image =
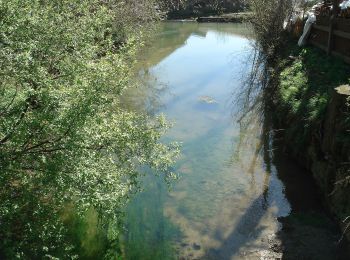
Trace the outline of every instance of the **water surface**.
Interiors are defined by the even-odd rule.
[[[252,38],[246,25],[240,24],[164,23],[153,44],[140,60],[140,76],[151,98],[141,99],[137,91],[128,94],[129,101],[135,106],[146,108],[150,113],[163,113],[174,125],[164,138],[164,142],[177,141],[182,142],[182,155],[174,169],[181,176],[169,189],[162,179],[149,174],[142,181],[143,192],[136,195],[130,202],[127,212],[127,223],[124,241],[124,252],[127,259],[257,259],[268,256],[281,257],[280,250],[275,250],[270,246],[281,226],[277,218],[288,216],[293,209],[290,199],[297,201],[294,205],[299,205],[302,200],[305,205],[303,211],[318,200],[312,195],[305,199],[290,196],[286,198],[285,185],[281,180],[286,173],[291,174],[289,165],[296,167],[293,171],[300,172],[299,168],[289,161],[274,158],[271,138],[272,132],[268,131],[261,121],[260,113],[253,114],[249,126],[243,130],[237,122],[236,113],[241,108],[234,101],[239,90],[244,87],[243,82],[250,69],[251,44]],[[311,188],[304,185],[300,190],[301,194]],[[298,189],[298,183],[292,185],[292,189]]]

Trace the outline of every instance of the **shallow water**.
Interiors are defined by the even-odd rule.
[[[258,114],[254,115],[248,128],[242,130],[235,116],[240,109],[235,96],[243,86],[244,78],[248,75],[250,67],[249,61],[252,54],[251,43],[252,39],[246,24],[236,24],[163,23],[157,39],[140,61],[140,75],[151,99],[141,99],[139,93],[131,91],[126,95],[135,107],[143,107],[151,113],[163,113],[174,125],[164,138],[164,142],[177,141],[182,142],[182,156],[174,168],[181,178],[173,183],[170,190],[162,179],[149,174],[142,181],[143,192],[136,194],[128,206],[126,231],[124,239],[124,255],[128,259],[273,259],[282,256],[280,250],[271,250],[271,240],[275,240],[281,225],[277,218],[287,216],[293,212],[323,211],[310,205],[319,204],[317,190],[304,176],[300,176],[301,169],[284,157],[273,156],[272,132],[266,132]],[[287,177],[299,171],[296,180]],[[289,181],[290,187],[284,187]]]

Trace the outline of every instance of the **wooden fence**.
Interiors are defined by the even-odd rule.
[[[313,25],[308,42],[319,48],[325,50],[329,54],[342,58],[345,62],[350,63],[350,19],[342,18],[338,16],[339,9],[334,9],[332,17],[322,16],[317,16],[316,23]],[[335,3],[340,1],[334,0]]]

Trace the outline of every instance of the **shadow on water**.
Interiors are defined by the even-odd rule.
[[[269,241],[271,250],[281,254],[281,259],[325,259],[350,259],[349,242],[344,240],[339,243],[341,233],[330,212],[326,210],[322,194],[314,180],[311,173],[302,167],[289,155],[285,153],[281,139],[280,130],[275,130],[271,118],[273,113],[270,109],[271,98],[267,84],[269,76],[263,55],[256,50],[253,56],[252,68],[247,77],[244,88],[237,96],[236,104],[239,104],[242,109],[239,113],[241,116],[239,121],[243,124],[243,128],[247,128],[251,121],[252,114],[259,114],[263,126],[261,136],[264,161],[266,165],[266,171],[271,173],[271,164],[275,167],[278,179],[282,181],[284,188],[284,194],[291,207],[291,212],[286,216],[280,216],[276,219],[282,224],[280,229],[273,240]],[[239,224],[219,249],[209,251],[209,255],[214,252],[223,259],[230,259],[244,244],[249,242],[248,238],[240,244],[234,246],[235,238],[239,233]],[[250,213],[261,199],[261,195],[250,206],[239,222],[244,221],[244,217],[249,217]],[[254,166],[260,148],[258,144],[255,156],[251,159]],[[252,226],[257,226],[260,215],[258,215]],[[243,145],[244,133],[237,146]],[[235,151],[235,157],[241,151]],[[268,194],[268,188],[262,194]]]
[[[254,200],[249,206],[245,212],[240,218],[236,227],[232,233],[222,241],[222,235],[219,230],[216,234],[218,240],[223,242],[219,248],[209,249],[206,254],[205,259],[231,259],[231,257],[236,255],[240,250],[242,246],[247,244],[251,240],[255,240],[261,233],[264,227],[259,227],[260,220],[261,220],[265,213],[266,207],[266,199],[263,193]]]
[[[249,243],[259,239],[259,238],[266,227],[261,225],[261,221],[264,217],[268,209],[273,202],[273,198],[269,198],[271,182],[272,160],[270,126],[268,121],[264,119],[261,136],[255,146],[255,150],[250,161],[247,173],[250,175],[251,192],[253,192],[260,189],[256,183],[255,169],[259,156],[262,154],[264,161],[264,166],[265,170],[263,180],[263,185],[261,186],[260,195],[253,200],[239,219],[233,231],[226,237],[218,230],[215,232],[217,240],[221,241],[221,246],[217,248],[212,248],[207,251],[203,259],[223,259],[223,260],[248,256],[253,257],[258,257],[259,253],[253,256],[252,253],[258,253],[259,248],[253,248],[251,252],[242,252],[242,247],[244,250],[249,249]],[[248,130],[248,125],[241,124],[241,129],[245,134]],[[237,150],[241,149],[242,143],[239,144]],[[263,246],[260,250],[264,250]],[[249,120],[250,123],[253,122]]]
[[[285,194],[291,205],[292,211],[290,215],[286,217],[278,218],[282,225],[282,229],[278,232],[277,237],[281,242],[280,250],[283,250],[283,259],[322,259],[326,260],[331,259],[350,259],[348,242],[344,240],[340,243],[338,243],[341,234],[337,225],[332,219],[332,217],[323,205],[322,195],[311,174],[301,167],[286,154],[282,151],[282,147],[277,140],[275,143],[275,149],[274,163],[278,172],[278,176],[285,185]]]
[[[264,126],[261,136],[264,145],[263,150],[264,155],[263,157],[267,168],[274,164],[278,178],[282,181],[284,188],[284,194],[291,207],[291,212],[286,216],[278,217],[278,220],[281,224],[281,229],[277,232],[276,236],[270,243],[270,248],[274,251],[282,254],[282,259],[292,260],[293,259],[322,259],[326,260],[331,259],[350,259],[350,254],[348,242],[344,240],[340,243],[338,242],[341,235],[339,228],[332,218],[331,213],[327,211],[323,203],[322,193],[312,177],[312,174],[302,167],[289,155],[285,153],[279,131],[274,129],[270,118],[271,114],[267,106],[269,101],[262,99],[260,103],[260,107],[264,107],[262,117]],[[271,173],[271,168],[266,170]],[[250,213],[248,209],[245,215]],[[270,143],[270,147],[265,144]]]
[[[246,257],[261,257],[261,254],[251,254],[254,252],[249,252],[249,245],[251,241],[255,241],[265,229],[260,223],[272,201],[269,197],[269,190],[271,185],[270,178],[272,165],[274,165],[278,177],[283,183],[285,188],[284,193],[291,206],[292,212],[287,216],[283,217],[279,216],[278,220],[281,224],[281,228],[276,235],[268,241],[268,250],[270,253],[265,254],[266,259],[277,259],[276,254],[282,258],[287,260],[298,259],[313,259],[317,260],[340,259],[349,259],[349,249],[346,241],[338,245],[338,241],[341,235],[337,226],[332,220],[330,215],[325,209],[322,202],[322,196],[320,191],[312,178],[311,174],[301,167],[286,154],[283,151],[277,138],[270,134],[271,123],[265,118],[264,123],[263,131],[261,135],[262,142],[257,144],[255,154],[263,153],[266,172],[262,193],[253,200],[239,219],[234,229],[229,235],[225,237],[220,230],[215,231],[216,239],[222,243],[219,247],[208,249],[203,259],[238,259]],[[249,166],[252,184],[254,187],[254,172],[255,156],[253,156],[251,165]],[[258,253],[259,249],[255,247],[253,250]],[[242,252],[242,247],[245,251],[248,247],[248,252]],[[266,250],[266,248],[262,248],[259,250]]]

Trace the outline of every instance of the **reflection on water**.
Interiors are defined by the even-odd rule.
[[[249,62],[252,52],[249,32],[245,25],[236,24],[164,23],[157,38],[141,58],[135,79],[143,87],[131,89],[124,95],[122,102],[128,107],[153,114],[164,113],[175,125],[164,138],[164,142],[177,141],[182,142],[182,156],[173,169],[180,174],[180,179],[174,182],[169,192],[167,183],[149,173],[141,183],[143,191],[134,196],[128,206],[126,214],[127,221],[122,250],[126,259],[273,259],[282,257],[282,252],[287,259],[332,259],[335,253],[334,232],[330,230],[320,207],[311,206],[321,204],[316,187],[303,171],[282,154],[272,142],[276,132],[271,130],[266,115],[262,121],[261,111],[249,111],[248,124],[240,125],[241,121],[233,116],[243,108],[232,100],[238,99],[233,93],[241,93],[251,66]],[[290,232],[282,230],[278,217],[289,228]]]
[[[239,109],[232,106],[232,93],[243,86],[242,75],[249,67],[246,61],[251,51],[249,41],[249,30],[242,24],[225,24],[165,23],[154,44],[144,56],[140,63],[140,77],[150,84],[149,91],[165,89],[158,97],[162,105],[160,111],[166,114],[169,120],[176,122],[163,141],[182,141],[182,157],[178,162],[175,169],[182,177],[169,190],[163,182],[155,177],[146,177],[143,181],[143,192],[135,196],[128,207],[127,218],[128,223],[125,238],[125,256],[130,259],[162,259],[183,258],[187,259],[204,258],[222,259],[239,258],[243,255],[257,255],[264,249],[268,250],[268,245],[264,242],[264,238],[276,232],[279,227],[277,217],[289,215],[290,206],[283,193],[283,186],[277,175],[275,167],[268,158],[270,154],[263,151],[266,146],[260,137],[262,129],[258,116],[243,134],[239,126],[232,118],[232,110]],[[206,102],[200,99],[205,95],[216,102]],[[134,104],[140,96],[130,93],[129,98],[134,96]],[[238,150],[233,160],[231,155]],[[148,104],[153,103],[141,101]]]

